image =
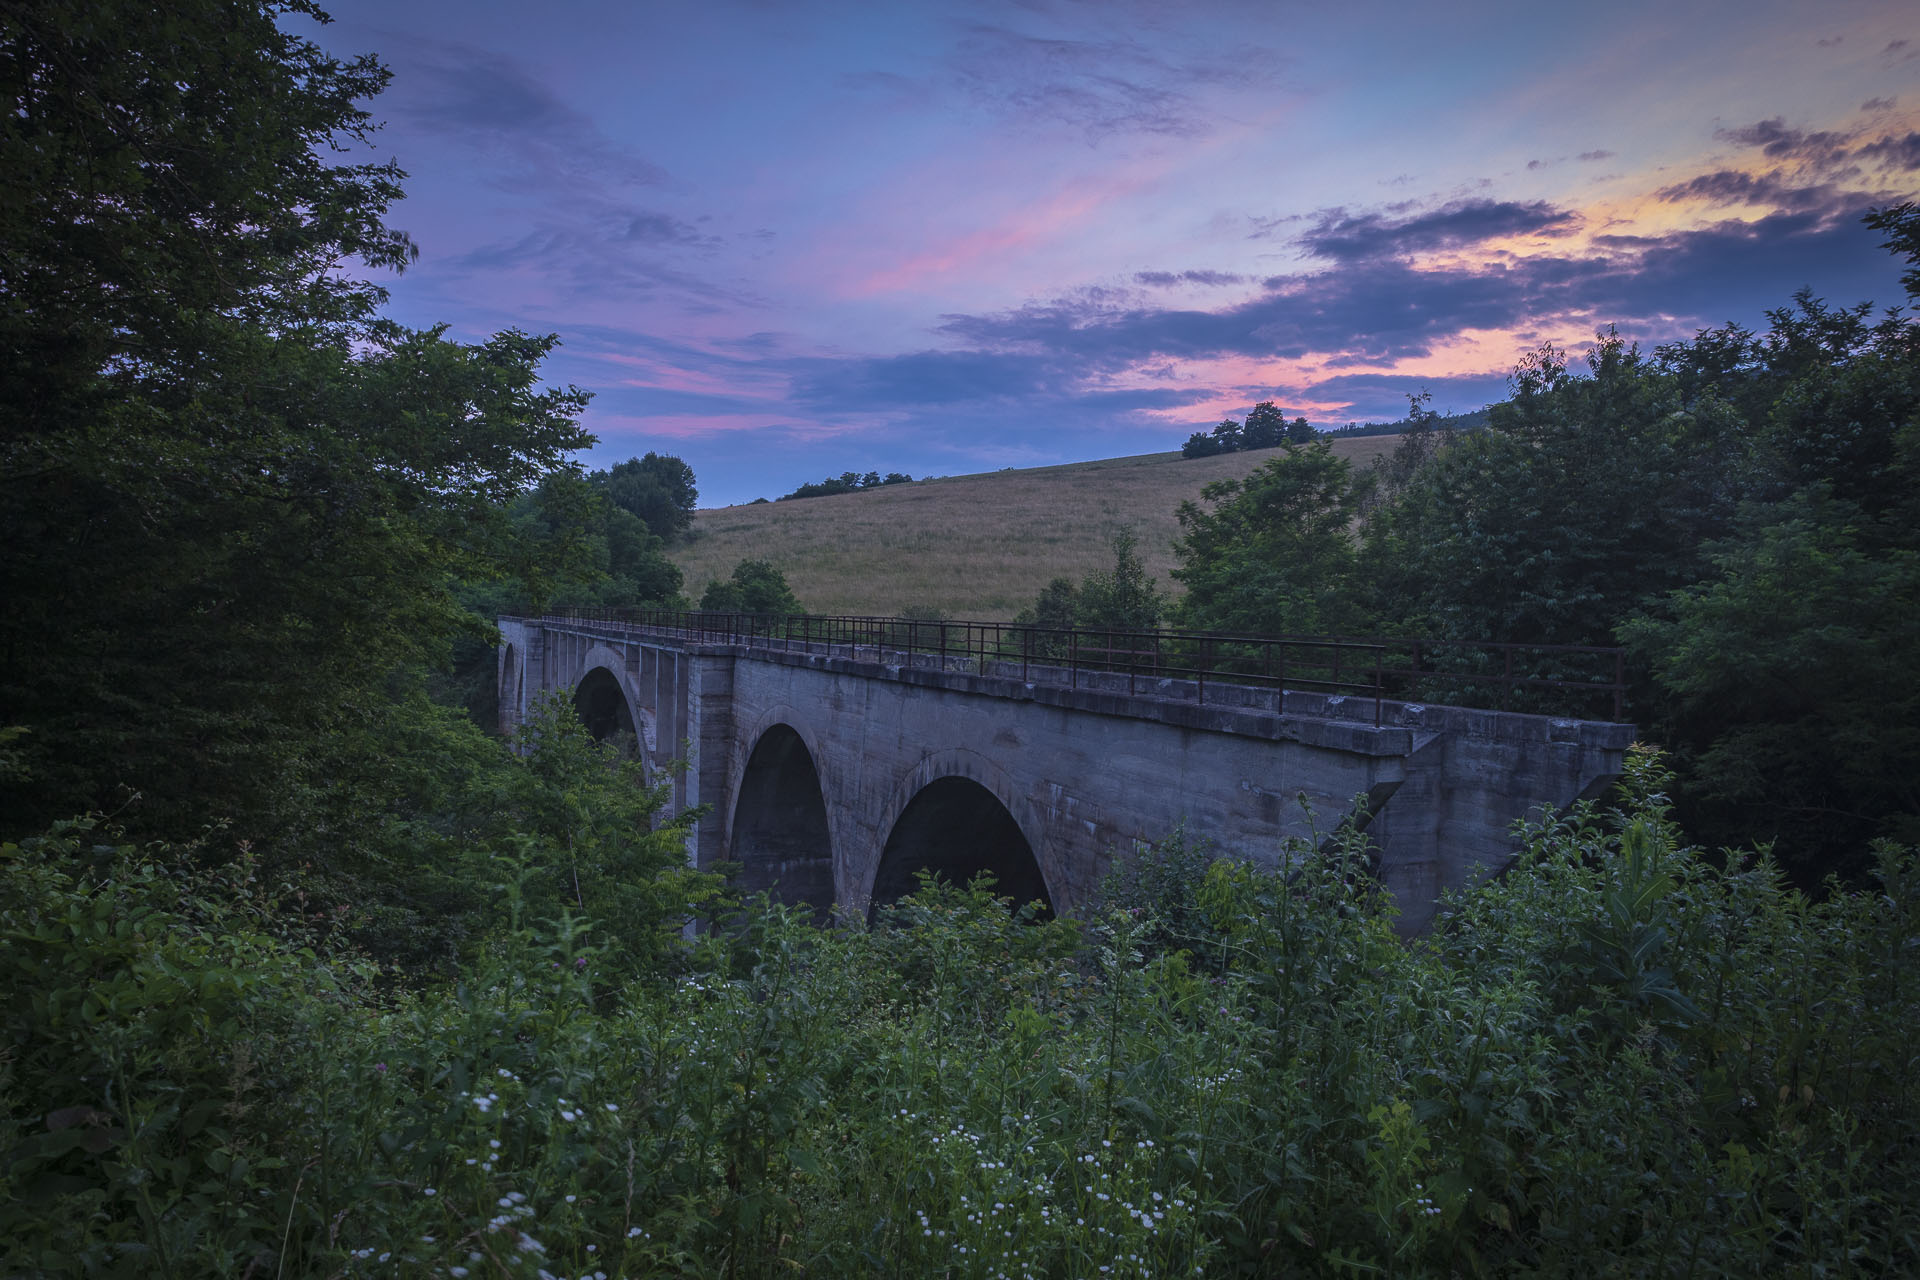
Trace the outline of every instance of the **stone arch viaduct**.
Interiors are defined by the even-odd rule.
[[[1359,796],[1366,797],[1384,880],[1400,902],[1404,930],[1425,928],[1440,892],[1505,864],[1514,820],[1600,792],[1619,776],[1632,725],[1219,684],[1076,671],[1070,681],[1031,664],[919,654],[854,643],[782,644],[610,621],[550,617],[500,619],[499,682],[502,729],[519,724],[540,692],[568,694],[594,733],[629,732],[649,767],[672,767],[675,808],[702,807],[688,854],[697,865],[737,862],[744,885],[790,902],[863,911],[900,895],[923,867],[960,880],[991,870],[1004,892],[1066,912],[1090,902],[1113,853],[1185,826],[1227,855],[1274,865],[1288,836],[1323,839]]]

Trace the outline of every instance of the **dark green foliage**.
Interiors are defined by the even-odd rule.
[[[1815,875],[1861,873],[1864,844],[1874,834],[1912,840],[1920,836],[1920,676],[1912,659],[1920,650],[1920,548],[1910,523],[1916,511],[1879,523],[1819,485],[1753,516],[1754,526],[1715,546],[1711,576],[1668,597],[1622,626],[1622,636],[1648,659],[1669,700],[1663,712],[1669,735],[1689,750],[1690,813],[1717,836],[1735,833],[1776,842]]]
[[[699,602],[699,609],[721,612],[791,615],[805,612],[780,571],[768,561],[744,560],[737,563],[728,581],[710,580]]]
[[[1770,841],[1797,878],[1810,886],[1831,871],[1860,874],[1866,840],[1875,833],[1908,839],[1920,824],[1919,743],[1910,727],[1920,706],[1910,655],[1916,650],[1913,603],[1920,586],[1920,329],[1892,314],[1869,324],[1869,308],[1833,309],[1802,292],[1791,307],[1769,313],[1771,329],[1762,339],[1726,330],[1660,354],[1677,376],[1703,386],[1702,402],[1721,396],[1743,406],[1755,429],[1742,440],[1747,455],[1722,461],[1721,471],[1751,478],[1729,488],[1728,497],[1744,499],[1700,547],[1703,563],[1686,585],[1644,599],[1618,630],[1658,680],[1660,697],[1648,705],[1662,738],[1673,745],[1682,771],[1681,804],[1690,825],[1715,842]]]
[[[1148,630],[1157,626],[1167,603],[1137,554],[1137,540],[1131,529],[1116,532],[1110,543],[1114,558],[1113,570],[1090,573],[1082,582],[1075,605],[1077,625],[1088,628],[1122,630]]]
[[[399,1265],[424,1272],[892,1276],[964,1273],[1231,1275],[1910,1274],[1920,1262],[1920,1063],[1910,1030],[1920,1010],[1920,857],[1885,844],[1875,852],[1875,891],[1803,897],[1766,860],[1721,863],[1683,845],[1665,812],[1654,763],[1636,760],[1620,812],[1582,809],[1524,830],[1522,858],[1505,876],[1458,898],[1436,936],[1409,947],[1365,875],[1359,838],[1289,842],[1273,870],[1220,861],[1180,838],[1116,865],[1110,910],[1085,925],[1034,922],[978,886],[925,885],[872,928],[825,930],[759,902],[687,943],[659,913],[624,977],[611,975],[630,939],[574,910],[567,862],[507,861],[503,916],[456,982],[376,993],[353,968],[306,953],[243,865],[208,880],[70,826],[0,853],[0,1016],[11,1052],[0,1064],[0,1270],[44,1276],[367,1275]],[[544,851],[616,817],[622,798],[589,780],[606,766],[566,750],[539,771]]]
[[[1043,589],[1032,606],[1016,615],[1017,624],[1053,629],[1150,630],[1156,627],[1167,608],[1166,600],[1137,554],[1137,537],[1130,529],[1117,532],[1109,542],[1115,561],[1112,571],[1094,571],[1077,586],[1068,578],[1055,578]]]
[[[455,573],[493,573],[495,547],[509,538],[505,499],[584,438],[573,419],[584,396],[535,390],[534,366],[549,343],[508,334],[476,349],[380,327],[368,352],[272,348],[275,382],[231,409],[224,429],[197,441],[131,424],[150,419],[153,403],[136,394],[121,402],[129,427],[56,456],[42,439],[8,451],[0,515],[11,541],[0,583],[10,602],[0,632],[9,661],[0,682],[6,720],[28,725],[29,789],[10,792],[5,805],[12,823],[93,804],[118,807],[125,787],[146,797],[127,817],[149,832],[191,830],[186,798],[232,815],[238,835],[255,837],[301,819],[285,807],[328,768],[309,744],[370,714],[395,665],[444,661],[450,637],[477,625],[451,590]],[[210,391],[195,414],[215,415]]]
[[[1259,403],[1250,410],[1240,431],[1240,439],[1242,447],[1249,450],[1275,447],[1285,438],[1287,426],[1283,412],[1271,401]]]
[[[284,935],[288,916],[244,860],[213,874],[187,874],[180,858],[136,853],[87,822],[59,824],[46,835],[0,849],[0,1017],[9,1053],[0,1068],[0,1207],[0,1266],[8,1275],[160,1277],[241,1273],[277,1256],[285,1224],[288,1188],[302,1154],[283,1141],[332,1057],[331,1035],[351,1007],[363,975],[321,963]]]
[[[1179,609],[1182,624],[1191,628],[1261,634],[1335,634],[1355,629],[1364,621],[1357,604],[1354,523],[1371,485],[1370,477],[1354,475],[1346,459],[1335,456],[1325,440],[1306,445],[1286,444],[1283,453],[1240,481],[1216,481],[1203,488],[1203,504],[1183,503],[1178,516],[1184,533],[1174,549],[1181,562],[1173,575],[1188,587]]]
[[[344,1218],[367,1210],[352,1232],[407,1230],[414,1221],[376,1206],[399,1189],[434,1210],[410,1162],[459,1140],[467,1087],[500,1088],[493,1070],[475,1071],[477,1052],[500,1070],[555,1040],[592,1035],[590,1004],[668,980],[685,948],[680,926],[718,896],[719,880],[685,865],[686,818],[660,821],[664,789],[640,784],[635,767],[588,738],[569,708],[559,702],[536,709],[515,755],[451,717],[432,742],[394,741],[412,782],[392,789],[414,820],[396,819],[387,850],[417,865],[373,868],[345,922],[303,890],[269,890],[251,859],[195,872],[196,851],[119,844],[90,821],[57,825],[48,835],[0,848],[0,1032],[11,1049],[0,1065],[0,1267],[6,1274],[168,1276],[329,1273],[351,1260],[334,1241]],[[378,995],[370,968],[306,946],[344,930],[388,960],[428,960],[414,930],[461,942],[459,984]],[[380,900],[384,889],[438,886],[452,894],[413,900],[411,916]],[[415,1108],[396,1106],[395,1082],[415,1071],[431,1098]],[[435,750],[463,736],[470,756],[426,778]],[[551,1002],[538,1014],[504,1005],[515,991]],[[538,1084],[578,1096],[586,1082],[571,1075]],[[596,928],[618,946],[590,946]]]
[[[1182,456],[1188,458],[1215,456],[1223,451],[1212,434],[1205,432],[1196,432],[1189,437],[1182,447]]]
[[[1348,423],[1340,427],[1328,429],[1323,433],[1333,438],[1352,437],[1365,437],[1398,434],[1412,429],[1419,424],[1410,418],[1390,422]],[[1440,414],[1432,425],[1438,430],[1470,431],[1482,428],[1488,424],[1490,413],[1487,408],[1465,412]],[[1426,403],[1427,395],[1422,392],[1421,403]]]
[[[819,482],[803,484],[778,500],[785,500],[842,494],[890,485],[912,483],[914,478],[906,473],[890,472],[883,476],[875,470],[863,475],[849,471],[837,477],[829,477]]]
[[[535,569],[507,585],[522,592],[516,603],[534,607],[618,607],[642,605],[671,605],[679,599],[684,576],[665,553],[666,539],[613,498],[617,487],[562,471],[545,479],[538,488],[513,504],[516,527],[528,549],[523,559]]]
[[[1909,269],[1902,276],[1901,283],[1909,299],[1920,299],[1920,203],[1910,201],[1869,212],[1864,219],[1868,226],[1889,235],[1883,246],[1908,261]]]
[[[1468,434],[1406,480],[1396,501],[1369,520],[1367,561],[1384,616],[1414,634],[1446,639],[1555,644],[1605,644],[1617,622],[1643,598],[1691,580],[1701,571],[1701,539],[1725,525],[1739,496],[1737,476],[1706,465],[1741,428],[1719,401],[1686,408],[1671,380],[1653,371],[1635,349],[1607,333],[1589,358],[1590,377],[1574,377],[1554,351],[1537,352],[1515,373],[1515,398],[1495,408],[1489,429]]]
[[[1070,630],[1080,625],[1080,590],[1072,580],[1063,576],[1052,579],[1039,593],[1033,606],[1016,615],[1016,624],[1052,629]]]
[[[636,518],[648,533],[668,544],[680,538],[690,529],[697,496],[694,474],[690,466],[677,457],[650,452],[643,457],[614,465],[609,472],[592,471],[587,478],[606,492],[614,507]]]
[[[32,416],[31,433],[49,455],[80,444],[99,413],[121,420],[127,386],[166,393],[174,406],[185,405],[250,329],[337,337],[366,318],[382,296],[378,287],[331,270],[345,257],[397,268],[415,256],[410,242],[381,221],[404,176],[394,163],[343,164],[327,153],[328,144],[365,142],[373,125],[361,102],[382,90],[389,75],[371,56],[340,62],[295,33],[292,16],[318,12],[302,0],[262,4],[196,0],[164,6],[38,0],[9,6],[0,33],[1,169],[8,175],[9,198],[0,207],[0,404]]]
[[[1431,395],[1409,396],[1409,424],[1391,454],[1374,458],[1370,468],[1372,485],[1361,504],[1362,520],[1373,520],[1382,509],[1394,506],[1445,450],[1460,437],[1445,425],[1446,419],[1427,407]]]
[[[1207,872],[1217,855],[1209,840],[1192,836],[1183,824],[1162,840],[1150,844],[1136,843],[1131,849],[1116,853],[1100,882],[1097,917],[1117,912],[1143,924],[1137,943],[1149,955],[1183,950],[1206,951],[1208,939],[1200,896]]]
[[[1445,642],[1501,641],[1545,645],[1633,645],[1627,713],[1676,750],[1683,813],[1712,842],[1768,841],[1807,887],[1833,869],[1862,872],[1865,841],[1875,833],[1910,838],[1917,821],[1916,695],[1909,660],[1920,524],[1920,327],[1893,311],[1875,320],[1870,304],[1833,308],[1804,290],[1757,334],[1731,325],[1660,347],[1650,358],[1606,330],[1578,374],[1552,349],[1531,354],[1514,372],[1512,400],[1492,407],[1486,429],[1455,434],[1415,396],[1400,446],[1357,488],[1331,458],[1285,460],[1182,510],[1183,622],[1241,631],[1382,631],[1442,642],[1422,654],[1435,669],[1491,673],[1503,659],[1446,647]],[[1523,657],[1516,675],[1591,680],[1581,658]],[[1913,211],[1904,205],[1872,219],[1899,252],[1910,248]]]
[[[659,973],[679,926],[695,910],[715,899],[719,878],[688,866],[687,848],[695,813],[666,814],[670,780],[623,756],[614,745],[595,742],[565,697],[549,694],[536,703],[514,739],[517,752],[495,798],[489,835],[496,849],[512,852],[501,873],[513,881],[510,891],[517,924],[575,916],[592,922],[620,945],[602,958],[600,980],[625,981]]]
[[[397,268],[412,248],[381,222],[401,175],[392,165],[333,164],[326,147],[364,142],[369,120],[360,102],[387,78],[370,58],[342,64],[289,31],[310,6],[197,2],[183,6],[42,4],[9,8],[0,63],[7,103],[0,155],[13,197],[0,207],[0,526],[9,553],[0,562],[0,722],[25,725],[24,775],[0,795],[9,830],[142,794],[123,818],[145,833],[189,835],[210,811],[231,816],[235,838],[285,838],[311,826],[309,804],[335,766],[325,745],[375,715],[395,666],[443,661],[451,637],[476,626],[450,590],[456,575],[491,575],[511,542],[505,504],[588,440],[577,424],[583,392],[539,389],[535,370],[554,340],[507,333],[473,347],[374,320],[380,289],[336,270],[344,258]]]
[[[1309,443],[1318,435],[1302,416],[1288,422],[1284,411],[1268,400],[1257,404],[1249,413],[1243,426],[1231,419],[1224,420],[1208,433],[1194,433],[1182,447],[1183,456],[1189,458],[1205,457],[1244,450],[1269,449],[1285,442],[1300,444]]]

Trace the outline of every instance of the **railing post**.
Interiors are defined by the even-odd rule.
[[[1513,650],[1510,644],[1503,647],[1504,659],[1501,710],[1506,711],[1509,705],[1513,679],[1512,674],[1512,664]]]
[[[1206,638],[1201,638],[1197,669],[1197,704],[1204,704],[1206,674],[1209,666],[1209,648],[1211,641]]]
[[[1624,650],[1616,648],[1614,667],[1613,714],[1614,722],[1621,722],[1624,718],[1624,695],[1625,689]]]
[[[1375,716],[1375,728],[1380,727],[1382,714],[1382,695],[1383,687],[1382,664],[1383,649],[1377,647],[1375,654],[1374,686]]]
[[[1077,689],[1077,678],[1079,667],[1079,648],[1078,644],[1079,634],[1078,630],[1069,630],[1069,653],[1070,689]]]

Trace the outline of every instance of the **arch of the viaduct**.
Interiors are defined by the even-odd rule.
[[[1049,847],[1031,803],[1016,787],[1008,772],[980,753],[963,747],[929,751],[899,780],[873,823],[874,838],[852,885],[856,901],[867,909],[899,897],[913,886],[915,872],[923,867],[962,884],[981,871],[991,871],[999,882],[999,892],[1012,894],[1022,901],[1039,896],[1051,911],[1060,879],[1058,871],[1048,874]],[[982,811],[981,800],[993,801],[1013,831],[1003,834],[994,831],[993,813]],[[969,856],[956,843],[970,835],[985,836],[984,846]],[[941,813],[928,822],[923,802],[939,788]],[[923,829],[902,831],[917,806],[922,805]],[[966,783],[974,793],[947,784]],[[1020,848],[1006,837],[1017,834]],[[954,839],[936,834],[944,828]],[[1023,856],[1032,869],[1018,865]]]
[[[604,666],[595,666],[588,669],[574,688],[571,700],[580,718],[597,741],[603,741],[618,733],[638,741],[637,721],[632,698],[617,673]]]
[[[1022,902],[1037,899],[1051,912],[1057,875],[1050,878],[1042,861],[1048,848],[1031,802],[1019,793],[1009,773],[976,751],[958,747],[928,752],[893,785],[883,807],[864,819],[829,800],[836,780],[821,765],[832,758],[800,710],[784,702],[762,710],[738,738],[743,748],[729,768],[727,824],[722,840],[747,892],[769,891],[779,902],[812,907],[818,915],[837,903],[867,912],[910,891],[921,868],[961,884],[983,871],[994,875],[1000,891]]]
[[[779,902],[810,907],[822,919],[838,899],[835,870],[838,845],[820,767],[821,753],[792,707],[769,710],[752,732],[741,736],[746,749],[730,769],[724,842],[731,860],[741,865],[740,883],[749,892],[769,891]]]
[[[564,674],[562,684],[570,700],[595,738],[602,741],[615,732],[627,735],[637,756],[649,766],[659,763],[648,757],[654,735],[650,732],[655,713],[635,688],[630,662],[621,651],[600,642],[587,647],[571,670]]]

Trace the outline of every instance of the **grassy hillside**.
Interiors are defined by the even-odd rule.
[[[1054,576],[1078,577],[1111,564],[1108,539],[1129,526],[1138,536],[1142,558],[1163,585],[1173,589],[1171,543],[1179,532],[1175,510],[1212,480],[1245,475],[1278,453],[1271,449],[1189,460],[1174,452],[929,480],[843,495],[697,511],[691,539],[673,552],[695,599],[710,578],[723,577],[743,558],[765,558],[780,568],[809,611],[892,615],[910,607],[931,608],[950,618],[1011,619]],[[1397,436],[1335,439],[1334,450],[1360,467],[1396,446]]]

